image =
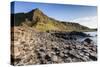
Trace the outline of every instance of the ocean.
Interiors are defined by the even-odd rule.
[[[79,38],[78,41],[82,41],[81,42],[85,40],[86,38],[90,38],[92,41],[93,39],[94,45],[97,45],[97,31],[93,31],[95,32],[83,32],[90,35],[91,36],[93,37],[89,37]]]

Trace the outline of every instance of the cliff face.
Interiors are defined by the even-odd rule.
[[[91,30],[89,28],[81,25],[77,23],[65,22],[56,20],[50,17],[49,17],[42,12],[42,11],[37,8],[27,13],[22,13],[12,14],[11,17],[14,18],[14,21],[11,22],[15,24],[11,26],[15,26],[26,25],[27,26],[36,28],[38,30],[42,31],[46,31],[50,30],[51,32],[51,30],[62,31],[86,31]]]
[[[12,35],[11,56],[11,63],[14,65],[22,65],[39,64],[44,64],[61,63],[78,62],[95,61],[97,60],[97,46],[93,44],[93,42],[92,41],[88,39],[82,42],[76,41],[76,39],[74,39],[74,38],[70,36],[66,33],[62,33],[58,32],[59,33],[51,32],[47,32],[49,33],[43,32],[38,32],[34,30],[36,29],[30,28],[28,26],[28,28],[21,26],[17,27],[14,27],[14,31],[12,33],[15,35]],[[68,35],[68,36],[65,37],[65,35]],[[73,35],[72,33],[71,35]]]

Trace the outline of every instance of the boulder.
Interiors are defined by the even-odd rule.
[[[83,41],[89,44],[91,44],[92,40],[89,38],[87,38]]]

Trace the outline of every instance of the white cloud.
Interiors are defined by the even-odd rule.
[[[83,17],[72,20],[73,22],[80,23],[82,25],[92,28],[97,28],[98,23],[97,20],[97,16],[90,16],[88,17]]]

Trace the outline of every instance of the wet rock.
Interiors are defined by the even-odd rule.
[[[84,37],[88,37],[90,35],[84,34],[86,33],[80,32],[73,31],[68,34],[71,35],[72,35]]]
[[[93,41],[89,38],[87,38],[83,41],[86,42],[89,44]]]
[[[95,53],[90,53],[89,58],[95,61],[97,60],[97,54]]]

